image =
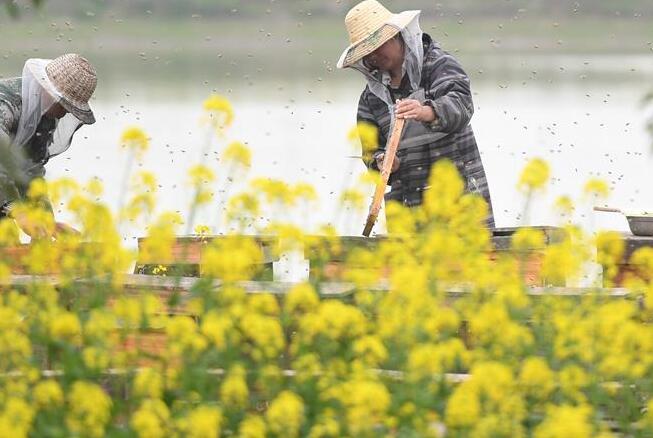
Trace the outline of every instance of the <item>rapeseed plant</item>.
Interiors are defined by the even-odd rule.
[[[172,437],[407,437],[556,437],[611,436],[611,426],[628,436],[643,437],[653,434],[651,397],[653,393],[653,310],[653,250],[644,247],[632,255],[633,272],[621,279],[625,248],[620,235],[606,231],[591,237],[568,222],[575,205],[568,196],[556,203],[565,220],[557,241],[537,229],[519,229],[503,253],[493,251],[491,235],[483,224],[488,210],[481,198],[464,192],[464,185],[453,163],[442,161],[434,165],[423,207],[410,210],[391,202],[386,207],[390,235],[358,244],[338,237],[333,225],[316,226],[318,233],[278,220],[263,224],[256,219],[274,212],[290,213],[297,205],[307,211],[317,198],[313,187],[266,178],[253,179],[246,190],[221,201],[227,206],[226,222],[234,231],[218,238],[210,235],[210,223],[195,228],[200,245],[200,279],[178,279],[171,268],[180,256],[177,238],[182,219],[177,213],[156,212],[156,177],[148,172],[137,174],[125,206],[115,213],[101,202],[102,186],[97,180],[84,186],[69,179],[34,185],[22,208],[36,220],[42,219],[46,192],[54,208],[71,212],[82,234],[34,242],[16,257],[18,231],[10,220],[0,221],[2,295],[0,299],[0,428],[7,436]],[[215,208],[215,175],[243,174],[253,161],[247,145],[233,141],[222,154],[220,173],[205,164],[189,171],[189,183],[195,194],[190,208]],[[137,255],[123,247],[118,225],[123,219],[149,225],[139,248],[138,263],[151,264],[165,286],[128,286],[123,277]],[[302,248],[312,262],[309,281],[288,285],[254,281],[271,258]],[[577,277],[594,250],[607,286],[624,280],[629,289],[586,289],[583,294],[564,285]],[[527,165],[518,184],[528,200],[546,187],[551,169],[538,158]],[[214,95],[205,102],[207,121],[221,136],[233,122],[233,109],[226,99]],[[357,126],[348,136],[351,141],[361,138],[364,155],[377,148],[378,135],[371,126]],[[141,154],[151,141],[141,129],[129,128],[120,141]],[[604,199],[610,189],[599,181],[589,181],[582,196]],[[365,196],[358,185],[344,188],[347,202],[364,209]],[[525,272],[539,262],[542,270],[529,281],[545,287],[535,290],[525,283]],[[270,235],[274,244],[269,248],[244,230]],[[36,276],[20,283],[10,273],[19,269]]]

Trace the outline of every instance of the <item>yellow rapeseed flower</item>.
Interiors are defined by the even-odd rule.
[[[72,386],[67,396],[69,408],[66,414],[66,423],[69,429],[74,433],[95,438],[104,436],[105,427],[110,420],[112,402],[110,397],[103,391],[101,387],[94,383],[82,381],[77,381]]]
[[[58,178],[54,180],[50,180],[48,184],[49,197],[53,205],[58,205],[62,200],[65,197],[71,196],[79,191],[79,185],[76,180],[70,178]],[[97,178],[93,178],[94,180]]]
[[[220,436],[223,419],[222,412],[218,408],[210,406],[201,406],[194,409],[188,414],[188,428],[185,436],[189,438],[212,438]]]
[[[353,351],[367,366],[374,367],[378,367],[388,358],[388,352],[381,339],[377,336],[368,335],[360,338],[355,341],[353,345]]]
[[[123,217],[124,217],[130,221],[135,221],[142,216],[151,214],[154,210],[156,206],[156,200],[153,193],[144,192],[146,193],[135,193],[133,197],[131,197],[121,213]]]
[[[460,213],[459,208],[457,207],[464,190],[464,183],[455,165],[447,159],[443,159],[438,161],[433,165],[429,179],[430,189],[424,192],[424,212],[431,218],[439,220],[449,220]]]
[[[582,402],[586,400],[586,398],[583,392],[584,388],[590,384],[590,377],[582,367],[573,364],[565,367],[559,372],[558,377],[560,388],[563,394],[574,402]]]
[[[216,348],[220,351],[224,350],[227,346],[228,337],[228,333],[232,330],[233,322],[230,318],[224,315],[221,315],[214,311],[211,311],[203,318],[201,326],[201,332],[212,344]]]
[[[234,365],[229,371],[220,388],[220,399],[224,406],[228,407],[228,409],[239,410],[245,409],[248,405],[249,392],[246,377],[246,369],[241,365]]]
[[[165,264],[171,260],[173,245],[175,243],[177,226],[182,223],[181,217],[176,213],[163,213],[156,221],[150,225],[147,236],[143,241],[139,249],[139,261],[143,263],[154,264]]]
[[[20,233],[19,229],[14,221],[8,220],[0,221],[0,246],[12,246],[20,244]]]
[[[138,397],[156,399],[161,398],[163,391],[163,376],[159,371],[153,368],[147,367],[141,369],[134,378],[133,387],[134,395]]]
[[[354,144],[360,141],[360,142],[364,156],[367,156],[378,148],[378,127],[368,122],[361,121],[357,123],[357,125],[350,130],[347,136],[348,140]]]
[[[116,318],[114,314],[104,309],[93,309],[85,323],[84,328],[84,334],[86,338],[96,341],[106,340],[111,332],[116,328]]]
[[[210,227],[206,225],[203,225],[199,224],[195,226],[194,232],[195,234],[200,236],[204,236],[208,235],[210,231]]]
[[[89,368],[95,370],[100,370],[104,371],[108,368],[110,361],[109,353],[105,349],[92,346],[83,349],[82,353],[82,357],[85,365]]]
[[[446,372],[452,372],[467,363],[469,354],[464,345],[459,339],[451,339],[438,344],[419,344],[414,346],[411,350],[408,359],[408,369],[411,379],[420,379],[425,378],[436,379]]]
[[[538,190],[544,188],[548,181],[550,176],[550,168],[545,160],[538,158],[534,158],[527,163],[521,174],[518,185],[519,188],[529,191]]]
[[[602,231],[597,234],[595,239],[597,251],[597,262],[602,265],[603,271],[604,279],[609,280],[618,274],[619,266],[622,262],[625,247],[625,243],[623,237],[620,233],[613,231]]]
[[[286,296],[284,300],[284,310],[288,313],[292,314],[299,313],[303,313],[314,310],[319,305],[319,297],[314,288],[309,284],[303,283],[293,287]]]
[[[307,202],[314,201],[318,199],[317,193],[315,189],[311,184],[307,183],[303,183],[299,182],[292,189],[294,192],[294,196],[298,199],[303,200]]]
[[[20,398],[12,396],[8,396],[0,413],[0,430],[3,436],[21,438],[27,438],[30,431],[35,414],[35,410],[24,400]]]
[[[90,179],[84,187],[84,191],[94,198],[98,198],[102,195],[104,191],[104,187],[101,180],[95,177]]]
[[[305,382],[321,374],[323,370],[323,365],[319,356],[314,353],[305,353],[297,358],[292,364],[293,369],[296,371],[296,375],[299,382]]]
[[[238,438],[266,438],[266,424],[264,420],[259,416],[248,414],[241,422],[239,426],[238,433]]]
[[[367,196],[359,190],[351,188],[353,189],[347,189],[342,192],[340,198],[340,202],[351,206],[355,209],[363,209],[366,205],[367,200]]]
[[[33,390],[33,399],[39,409],[51,409],[56,408],[62,405],[64,397],[61,387],[55,380],[45,380],[38,383]]]
[[[203,106],[205,113],[205,121],[220,135],[222,135],[226,129],[233,123],[234,117],[234,110],[229,100],[222,96],[214,94],[204,101]]]
[[[555,388],[555,375],[543,358],[537,357],[529,357],[523,362],[519,378],[519,383],[526,394],[542,402],[546,401]]]
[[[472,332],[480,345],[490,350],[488,353],[495,357],[499,356],[503,357],[520,353],[525,351],[533,342],[533,335],[529,329],[518,322],[512,319],[506,307],[503,303],[495,302],[487,302],[480,307],[470,318],[470,325]],[[483,350],[477,352],[482,354]]]
[[[154,192],[157,188],[157,178],[155,174],[151,172],[147,171],[141,171],[136,174],[135,180],[135,184],[143,188],[148,191]]]
[[[175,356],[179,354],[187,352],[191,353],[203,351],[207,346],[207,342],[205,338],[198,333],[198,328],[196,322],[191,318],[187,316],[174,316],[169,318],[166,327],[166,332],[168,339],[168,348]]]
[[[259,214],[259,202],[255,195],[248,193],[241,193],[241,194],[234,196],[231,199],[230,197],[228,209],[230,215],[234,217],[242,215],[249,215],[251,216]]]
[[[229,281],[248,280],[258,271],[263,259],[263,255],[259,246],[253,239],[242,237],[234,236],[225,238],[217,239],[213,242],[209,244],[203,253],[203,272],[209,276]]]
[[[557,198],[555,202],[554,207],[560,214],[564,216],[568,216],[572,214],[574,210],[574,204],[571,198],[566,195],[564,195]]]
[[[512,248],[518,251],[524,251],[543,248],[545,245],[545,238],[544,233],[540,230],[532,228],[519,228],[513,235],[511,239],[512,241]]]
[[[542,274],[551,284],[564,285],[567,280],[571,280],[577,278],[580,274],[583,263],[587,260],[587,254],[584,252],[580,252],[578,246],[571,245],[570,242],[562,242],[550,245],[544,249],[544,258],[542,264]]]
[[[299,437],[300,429],[304,421],[304,402],[299,396],[291,391],[285,390],[280,393],[270,404],[265,415],[270,431],[280,436],[291,438]]]
[[[265,316],[253,313],[247,313],[242,318],[240,322],[240,327],[246,340],[252,345],[247,345],[247,349],[255,360],[270,359],[278,357],[285,345],[285,339],[283,333],[283,329],[279,321],[276,317]]]
[[[547,416],[541,424],[535,428],[534,438],[561,438],[565,437],[584,438],[589,438],[593,436],[593,429],[590,422],[590,418],[592,411],[590,407],[586,405],[576,406],[562,405],[560,406],[552,406],[548,409]]]
[[[448,400],[445,413],[447,425],[453,428],[470,427],[478,421],[481,411],[478,393],[474,386],[462,384],[454,389],[453,393]]]
[[[130,425],[136,432],[139,438],[163,438],[170,435],[167,429],[167,423],[170,417],[170,413],[168,408],[165,403],[157,399],[149,399],[144,401],[134,413],[131,418]]]
[[[610,193],[609,185],[605,180],[598,178],[591,178],[585,183],[583,190],[584,195],[588,197],[599,198],[607,198]]]
[[[135,126],[132,126],[125,129],[122,134],[120,138],[120,142],[121,146],[128,149],[134,151],[138,155],[140,155],[146,151],[149,147],[149,139],[146,133],[139,127]]]
[[[242,142],[234,141],[229,144],[226,148],[223,154],[224,160],[233,164],[245,167],[250,167],[252,155],[250,149],[244,144]]]
[[[347,426],[351,436],[364,436],[369,434],[374,431],[375,426],[384,420],[391,402],[390,394],[384,384],[373,380],[355,379],[330,388],[326,393],[327,397],[338,400],[344,407],[345,416],[347,421]]]
[[[354,306],[337,301],[322,301],[315,314],[307,314],[300,319],[300,330],[298,334],[301,339],[311,342],[318,336],[322,336],[334,340],[350,338],[354,338],[361,335],[367,331],[368,322],[362,311]]]
[[[308,435],[308,438],[335,438],[343,436],[339,422],[334,413],[329,412],[329,410],[324,410],[326,411],[313,425]]]
[[[267,293],[263,293],[248,297],[248,301],[247,306],[250,312],[257,313],[264,315],[273,316],[278,316],[280,312],[279,304],[276,297],[272,294]]]
[[[270,178],[264,178],[263,177],[252,180],[250,184],[257,193],[261,193],[269,203],[276,203],[289,206],[294,204],[295,198],[295,193],[287,183],[283,181]]]
[[[62,312],[53,316],[50,322],[50,332],[53,339],[62,340],[76,345],[80,345],[82,340],[81,337],[81,324],[76,314],[69,312]]]
[[[39,200],[45,198],[47,198],[48,194],[48,184],[45,179],[41,178],[36,178],[30,182],[28,193],[28,198],[34,200]]]
[[[215,174],[207,165],[199,164],[194,166],[189,169],[188,173],[190,180],[191,185],[195,187],[215,181]]]

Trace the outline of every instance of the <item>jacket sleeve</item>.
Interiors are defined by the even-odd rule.
[[[433,65],[429,70],[429,90],[427,90],[427,103],[434,109],[436,118],[429,126],[435,131],[451,133],[460,131],[468,125],[474,112],[474,107],[471,92],[469,78],[457,60],[443,50],[435,60]]]
[[[375,150],[371,151],[371,156],[368,151],[367,157],[363,149],[363,160],[368,169],[379,171],[376,161],[376,157],[385,151],[386,140],[382,133],[380,128],[374,117],[367,99],[367,94],[364,90],[360,97],[357,114],[357,123],[365,122],[375,127],[378,133],[377,142],[377,146]],[[361,138],[361,143],[364,141]]]
[[[15,116],[7,104],[0,102],[0,208],[8,203],[16,200],[20,198],[20,192],[15,180],[16,166],[16,161],[11,149],[11,137],[10,133],[15,121]]]
[[[10,134],[12,126],[14,126],[15,122],[15,116],[9,105],[0,100],[0,144],[5,145],[9,145],[11,142],[11,138]]]

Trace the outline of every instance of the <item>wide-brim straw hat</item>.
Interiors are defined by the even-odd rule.
[[[95,117],[89,105],[89,101],[97,86],[97,74],[92,65],[84,58],[77,54],[65,54],[52,60],[42,59],[29,59],[25,65],[44,89],[51,95],[68,111],[85,124],[95,124]]]
[[[345,17],[345,25],[349,35],[350,44],[342,54],[336,67],[341,68],[350,67],[367,55],[373,52],[403,29],[420,14],[419,10],[396,13],[391,12],[376,0],[365,0],[352,8]]]

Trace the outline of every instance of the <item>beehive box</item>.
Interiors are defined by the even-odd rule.
[[[208,245],[217,240],[232,238],[234,236],[178,236],[173,243],[170,257],[161,260],[146,256],[143,250],[146,238],[138,238],[139,255],[135,266],[134,273],[139,274],[151,275],[164,274],[168,276],[180,276],[191,277],[204,276],[206,272],[206,266],[204,252]],[[278,261],[277,238],[268,236],[241,236],[245,238],[251,238],[259,247],[263,256],[262,264],[257,265],[254,280],[263,281],[268,281],[273,279],[272,266],[274,261]]]
[[[542,273],[542,269],[545,251],[549,245],[561,242],[565,236],[565,232],[562,228],[546,226],[536,226],[527,228],[539,230],[544,234],[544,245],[541,247],[534,247],[529,249],[522,253],[520,257],[522,265],[521,269],[524,282],[527,286],[564,286],[564,284],[560,284],[545,277]],[[492,241],[494,250],[490,254],[491,260],[496,260],[500,257],[511,254],[512,237],[520,227],[506,227],[492,229]]]
[[[647,266],[638,265],[632,258],[633,254],[638,250],[644,248],[653,248],[653,237],[637,236],[627,233],[623,233],[624,247],[624,253],[620,261],[617,266],[617,272],[612,284],[608,284],[610,280],[604,276],[604,286],[624,287],[630,280],[640,280],[646,282],[650,282],[653,278],[653,274]]]
[[[308,251],[305,256],[310,262],[310,276],[311,280],[332,281],[341,281],[346,279],[348,269],[367,269],[372,270],[379,275],[379,281],[385,281],[389,278],[392,268],[391,266],[366,266],[355,257],[356,251],[373,251],[378,248],[381,243],[392,238],[386,236],[374,237],[345,236],[340,238],[340,244],[319,244],[320,236],[314,237],[318,242],[315,246],[323,250],[314,252]],[[525,284],[531,286],[561,285],[553,283],[542,276],[542,264],[546,247],[551,244],[562,241],[564,234],[564,230],[554,227],[539,226],[530,228],[539,229],[544,235],[544,245],[540,248],[531,248],[521,255],[523,276]],[[492,261],[511,253],[511,242],[513,234],[520,228],[510,227],[508,228],[496,228],[492,230],[492,245],[493,249],[488,255]]]
[[[66,243],[39,241],[39,242],[0,247],[0,262],[7,266],[13,275],[52,275],[66,273],[79,276],[87,274],[83,269],[93,266],[93,260],[97,260],[104,250],[102,245],[94,242]],[[67,257],[70,261],[75,259],[77,263],[66,263]],[[88,263],[83,263],[84,259]]]

